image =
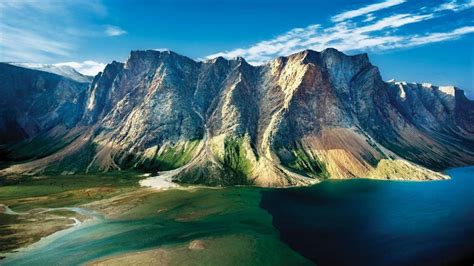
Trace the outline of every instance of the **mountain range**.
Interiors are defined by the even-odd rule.
[[[279,57],[261,66],[250,65],[242,58],[226,59],[219,57],[202,63],[170,51],[132,51],[126,63],[112,62],[89,83],[78,82],[68,77],[0,63],[0,91],[3,95],[0,113],[0,175],[11,176],[46,174],[70,174],[130,170],[165,174],[177,182],[212,185],[232,185],[285,186],[310,184],[326,178],[358,178],[427,180],[448,178],[441,172],[447,168],[474,164],[474,102],[466,98],[463,91],[453,86],[440,87],[429,84],[383,81],[377,67],[371,64],[366,53],[350,56],[330,48],[320,52],[307,50],[284,57]]]
[[[77,70],[70,66],[64,65],[45,64],[25,63],[9,63],[9,64],[31,69],[38,70],[55,74],[71,79],[80,83],[89,83],[92,81],[93,77],[81,74]]]

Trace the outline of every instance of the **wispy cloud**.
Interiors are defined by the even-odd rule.
[[[364,7],[358,9],[347,11],[344,12],[339,14],[332,17],[332,21],[335,22],[340,22],[349,19],[368,14],[377,11],[384,9],[404,3],[407,0],[386,0],[386,1],[374,4],[368,5]]]
[[[25,29],[16,28],[2,23],[0,23],[0,45],[3,50],[0,55],[7,57],[12,57],[20,61],[28,61],[34,59],[38,59],[43,60],[49,56],[47,55],[58,55],[65,56],[69,55],[71,48],[70,44],[61,40],[53,40]]]
[[[23,11],[34,10],[41,13],[46,13],[61,12],[65,15],[70,16],[79,10],[87,10],[93,13],[98,16],[105,16],[107,13],[107,9],[100,1],[96,0],[85,1],[81,0],[57,1],[53,1],[27,0],[5,0],[0,2],[0,10],[7,12],[7,11],[11,12],[15,10],[25,12]],[[67,7],[73,7],[72,9]]]
[[[112,37],[119,36],[123,35],[127,33],[126,31],[117,26],[110,25],[106,25],[105,30],[105,34]]]
[[[82,74],[90,76],[94,76],[105,68],[106,64],[89,60],[88,61],[80,62],[73,62],[75,61],[70,62],[56,63],[55,66],[68,66],[74,68],[74,69]]]
[[[474,0],[462,1],[457,0],[453,0],[445,3],[436,8],[435,11],[442,11],[447,10],[456,11],[460,11],[474,7]]]
[[[93,25],[84,22],[84,16],[92,16],[98,18],[103,17],[107,15],[107,9],[101,4],[100,0],[91,0],[87,1],[77,0],[60,1],[16,0],[5,0],[0,2],[0,61],[33,62],[39,62],[44,63],[53,61],[59,58],[66,58],[71,57],[77,49],[77,45],[81,42],[86,35],[95,30]]]
[[[256,64],[261,64],[275,57],[290,54],[304,49],[321,50],[328,47],[333,47],[342,51],[373,50],[381,50],[396,49],[455,39],[473,32],[472,26],[458,26],[442,32],[408,32],[397,30],[407,25],[418,23],[443,16],[444,9],[440,9],[441,5],[434,9],[425,9],[415,13],[397,13],[391,12],[389,16],[381,17],[375,17],[371,12],[395,6],[405,1],[398,1],[387,1],[358,9],[344,12],[333,17],[329,26],[324,27],[320,24],[311,25],[304,28],[296,28],[269,40],[262,41],[251,46],[218,53],[207,56],[207,60],[219,56],[230,58],[240,56],[246,58],[249,63]],[[365,16],[357,20],[351,19],[359,16]]]
[[[379,31],[383,29],[390,28],[397,28],[409,24],[414,23],[433,18],[435,16],[432,14],[421,15],[407,14],[399,14],[384,18],[366,26],[358,27],[360,28],[355,28],[352,32],[362,33],[367,32]]]
[[[377,18],[372,14],[370,13],[368,15],[367,13],[365,20],[364,18],[363,22],[369,22]]]
[[[421,36],[417,35],[411,36],[409,38],[405,38],[405,43],[401,46],[405,47],[421,45],[436,42],[455,39],[460,37],[466,34],[474,33],[474,26],[467,26],[458,28],[448,32],[438,32],[426,34]]]

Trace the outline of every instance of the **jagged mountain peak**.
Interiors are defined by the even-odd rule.
[[[431,91],[437,91],[441,92],[447,96],[454,97],[466,97],[465,94],[464,90],[452,85],[440,86],[435,85],[431,83],[425,82],[420,83],[416,82],[396,81],[398,80],[393,79],[386,81],[389,85],[393,86],[397,86],[401,87],[405,89],[425,89]]]
[[[237,56],[231,59],[231,60],[244,63],[248,63],[247,62],[242,56]]]
[[[171,58],[172,59],[177,59],[190,60],[195,62],[193,59],[170,50],[156,50],[150,49],[148,50],[132,50],[127,60],[127,62],[131,60],[148,59],[157,59],[155,58],[167,59]]]
[[[293,57],[308,58],[311,62],[311,60],[315,61],[317,59],[333,57],[334,58],[348,58],[364,60],[369,61],[368,55],[367,53],[363,53],[352,55],[348,55],[343,52],[338,50],[335,48],[327,48],[319,52],[311,49],[306,49],[292,54],[287,56],[283,56],[283,58],[286,57]]]
[[[345,54],[345,53],[335,48],[330,47],[325,49],[320,52],[322,55],[331,56],[347,57],[352,58],[367,58],[368,60],[368,55],[367,53],[363,53],[352,55]]]
[[[354,55],[347,55],[340,51],[334,48],[327,48],[320,52],[309,49],[305,50],[286,56],[281,56],[269,61],[263,66],[280,62],[280,64],[289,60],[295,60],[300,59],[304,61],[304,63],[311,63],[320,65],[325,62],[345,60],[354,62],[354,64],[359,64],[363,65],[370,64],[370,62],[367,54],[365,53]],[[125,63],[125,68],[132,68],[129,66],[135,62],[150,62],[162,60],[164,61],[169,60],[183,60],[188,62],[186,63],[200,63],[190,58],[170,50],[132,50],[128,58]],[[218,57],[203,61],[202,63],[213,64],[221,64],[226,63],[246,65],[256,68],[260,68],[262,66],[254,66],[249,64],[244,57],[239,56],[229,59],[219,56]]]
[[[149,171],[160,171],[177,168],[174,178],[183,182],[219,185],[248,183],[266,186],[283,186],[310,183],[317,179],[354,177],[436,179],[444,177],[425,168],[440,169],[474,162],[474,104],[464,97],[458,97],[460,90],[454,87],[442,87],[417,85],[383,81],[377,68],[370,63],[367,54],[347,55],[334,49],[327,49],[320,52],[307,50],[274,59],[261,66],[250,65],[243,58],[227,59],[220,57],[200,62],[170,51],[132,51],[125,63],[113,62],[95,77],[84,98],[82,118],[78,126],[88,128],[89,135],[82,136],[81,143],[52,158],[46,158],[40,163],[26,163],[20,171],[35,171],[39,164],[41,169],[58,167],[56,158],[72,158],[82,163],[69,166],[78,171],[103,171],[132,168]],[[78,157],[77,149],[87,150],[88,157]]]
[[[202,61],[205,63],[217,64],[221,64],[228,61],[227,59],[226,59],[222,56],[218,56],[207,60]]]
[[[124,67],[125,63],[119,62],[114,60],[114,61],[110,62],[112,63],[107,64],[103,71],[100,73],[106,73],[117,69],[120,68]]]

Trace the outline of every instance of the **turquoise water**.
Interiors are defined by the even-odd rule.
[[[452,180],[428,182],[405,182],[362,180],[328,181],[312,187],[264,191],[261,206],[273,215],[273,224],[280,232],[282,240],[295,250],[319,265],[473,265],[474,259],[474,166],[449,170]]]
[[[474,248],[474,167],[449,170],[452,180],[429,182],[409,182],[364,180],[326,181],[312,187],[283,189],[262,189],[243,187],[220,189],[201,189],[193,192],[177,191],[160,192],[146,198],[142,206],[119,219],[108,219],[100,218],[42,241],[38,245],[0,261],[1,265],[76,265],[106,256],[159,247],[169,247],[208,237],[245,236],[251,237],[253,245],[246,250],[240,246],[241,253],[232,253],[233,243],[218,250],[222,257],[212,263],[228,257],[230,264],[261,265],[283,265],[304,264],[311,261],[321,265],[422,265],[465,264],[470,265]],[[244,261],[237,256],[246,256],[255,257]],[[163,207],[167,210],[158,213]]]
[[[259,207],[261,189],[249,187],[237,187],[220,189],[199,189],[191,191],[171,190],[147,195],[140,206],[129,210],[120,218],[112,219],[101,218],[73,229],[39,242],[40,245],[7,257],[0,264],[11,265],[77,265],[108,256],[163,247],[173,251],[187,246],[192,240],[201,239],[205,241],[219,240],[219,246],[211,244],[205,250],[176,253],[178,263],[198,265],[217,265],[221,264],[232,265],[237,263],[247,265],[302,265],[311,263],[279,240],[278,232],[271,224],[271,216],[264,210]],[[273,251],[275,255],[267,257]]]

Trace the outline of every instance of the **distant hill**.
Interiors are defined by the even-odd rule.
[[[66,77],[78,82],[85,83],[89,83],[92,81],[93,77],[84,75],[80,73],[73,68],[69,66],[63,65],[60,66],[48,64],[23,63],[8,63],[10,64],[26,68],[43,71],[56,74],[62,76]]]

